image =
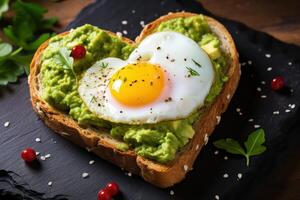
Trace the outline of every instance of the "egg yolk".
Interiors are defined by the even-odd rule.
[[[140,62],[135,64],[129,64],[122,68],[114,74],[110,80],[109,87],[111,93],[114,98],[120,103],[127,106],[136,107],[143,106],[153,102],[158,99],[163,91],[164,87],[164,71],[160,66],[145,62]]]

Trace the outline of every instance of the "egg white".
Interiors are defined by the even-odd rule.
[[[132,53],[126,61],[116,58],[107,58],[97,62],[85,72],[78,89],[79,94],[88,108],[100,118],[107,120],[111,122],[130,124],[135,124],[156,123],[162,121],[179,119],[188,117],[194,111],[203,106],[205,99],[208,94],[214,79],[214,72],[212,64],[207,54],[199,46],[195,41],[177,32],[159,32],[146,37]],[[116,101],[111,94],[108,86],[110,78],[120,69],[130,63],[136,63],[142,61],[158,65],[166,71],[169,80],[166,84],[166,88],[160,98],[150,104],[140,107],[131,107],[125,106]],[[198,75],[191,75],[189,69],[194,70]],[[165,101],[167,97],[171,97],[170,101]]]

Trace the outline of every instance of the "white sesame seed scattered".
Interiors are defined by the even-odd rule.
[[[133,175],[131,174],[133,173],[129,172],[126,174],[130,177]]]
[[[272,71],[272,67],[268,67],[267,70],[268,71]]]
[[[240,116],[244,114],[241,112],[238,113]]]
[[[245,62],[240,63],[241,66],[244,66],[248,63]]]
[[[220,199],[219,195],[215,195],[215,199],[218,200]]]
[[[217,124],[219,124],[221,120],[221,116],[216,116],[217,122]]]
[[[144,21],[140,21],[140,24],[143,28],[145,26],[145,22]]]
[[[266,59],[267,58],[271,58],[271,54],[265,54]]]
[[[133,14],[137,12],[134,10],[131,11]]]
[[[184,171],[188,171],[188,165],[184,165],[183,167]]]
[[[223,178],[228,178],[229,176],[226,172],[224,175],[223,173]]]
[[[209,140],[208,134],[205,134],[204,139],[204,143],[206,146]]]
[[[41,152],[36,152],[37,157],[40,153]]]
[[[252,65],[252,61],[250,59],[248,62],[247,60],[248,65]]]
[[[196,152],[199,148],[199,144],[197,144],[196,147]]]
[[[254,127],[255,128],[260,128],[260,125],[255,124]]]
[[[219,151],[217,149],[215,152],[214,150],[214,155],[218,155],[219,153]]]
[[[228,101],[230,98],[230,94],[228,94],[227,97]]]
[[[228,160],[228,157],[226,156],[224,156],[224,160]]]
[[[285,112],[288,113],[292,110],[289,109],[286,109]]]
[[[45,160],[46,160],[45,156],[41,156],[40,159],[44,161]]]
[[[117,37],[121,38],[122,37],[122,33],[120,32],[116,32]]]
[[[261,84],[264,85],[267,83],[265,81],[261,81]]]
[[[125,20],[124,19],[121,23],[123,24],[121,25],[127,25],[129,23]]]
[[[293,109],[297,106],[295,104],[291,104],[288,106],[292,109]]]
[[[37,142],[41,142],[41,139],[39,138],[35,138],[36,143]]]
[[[251,118],[247,121],[249,122],[253,122],[254,120],[255,119]]]
[[[89,163],[91,165],[95,163],[95,161],[94,160],[90,160]]]
[[[46,159],[51,157],[51,154],[46,154],[45,156],[45,160]]]
[[[236,112],[241,112],[241,109],[240,108],[236,108]]]
[[[129,33],[125,30],[121,31],[123,32],[123,34],[127,35]]]
[[[261,95],[261,98],[267,98],[267,96],[265,95]]]
[[[288,65],[291,66],[292,64],[292,62],[288,62]]]
[[[10,122],[8,121],[4,123],[4,127],[8,127],[10,124]]]
[[[258,86],[256,90],[259,92],[261,92],[263,90],[259,87]]]
[[[49,181],[48,184],[48,186],[52,186],[53,182],[51,181]]]
[[[277,111],[273,111],[273,113],[274,115],[278,115],[280,113],[277,109]]]
[[[172,190],[170,190],[170,195],[174,195],[174,191]]]
[[[82,178],[86,178],[90,175],[89,174],[85,172],[83,173],[82,174]]]
[[[237,175],[239,180],[240,179],[241,179],[243,175],[241,174],[243,173],[238,173]]]

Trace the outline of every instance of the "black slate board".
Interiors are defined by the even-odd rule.
[[[97,191],[109,181],[117,181],[122,189],[123,195],[117,199],[145,200],[182,199],[214,199],[216,194],[222,199],[251,199],[253,195],[265,181],[270,173],[279,163],[284,161],[283,156],[291,142],[300,141],[297,135],[299,114],[298,104],[300,100],[300,67],[299,63],[300,47],[280,42],[268,35],[251,29],[242,24],[214,16],[226,25],[233,36],[240,54],[240,62],[243,63],[241,80],[240,84],[227,112],[222,116],[222,120],[207,146],[203,149],[195,163],[194,168],[183,182],[169,189],[159,189],[145,182],[137,176],[128,177],[125,172],[76,146],[55,134],[44,125],[33,112],[30,103],[27,83],[27,78],[22,78],[19,83],[0,88],[0,124],[10,120],[10,127],[0,126],[0,169],[6,170],[0,172],[0,199],[4,198],[4,190],[26,195],[26,190],[17,190],[16,184],[21,183],[27,189],[38,191],[32,199],[46,199],[62,193],[68,199],[96,199]],[[101,0],[83,10],[74,22],[69,25],[67,29],[88,23],[113,31],[127,30],[129,38],[134,39],[141,30],[140,21],[148,22],[171,11],[179,11],[183,10],[205,14],[213,16],[202,8],[200,4],[188,0],[180,1],[167,0],[163,1],[155,0],[148,1],[134,0]],[[245,162],[241,157],[229,155],[220,151],[219,155],[214,155],[215,149],[210,141],[229,136],[243,141],[254,129],[256,123],[266,130],[266,142],[268,149],[263,155],[251,159],[250,168],[245,167]],[[50,153],[51,157],[45,161],[40,161],[40,165],[30,166],[26,165],[19,157],[21,150],[28,146],[33,147],[43,155]],[[290,94],[282,94],[271,91],[269,84],[272,78],[278,75],[284,76],[289,87],[294,91]],[[296,104],[296,108],[287,113],[285,111],[289,104]],[[88,172],[90,176],[86,180],[81,177],[82,172]],[[237,173],[243,173],[243,179],[237,180]],[[221,178],[224,173],[230,174],[228,179]],[[89,165],[88,161],[92,159],[96,161],[94,165]],[[122,20],[127,20],[129,24],[125,25],[120,24]],[[236,112],[236,108],[241,108],[242,116]],[[41,143],[34,142],[36,137],[41,138]],[[54,182],[51,188],[46,184],[50,181]],[[280,111],[280,115],[273,115],[273,111]],[[170,190],[174,191],[176,195],[170,196]],[[14,171],[9,177],[7,171]],[[17,182],[12,182],[11,178],[18,179]],[[270,54],[272,58],[267,58],[265,54]],[[254,118],[254,122],[248,122],[250,118]],[[261,92],[256,91],[258,87],[262,88]],[[268,67],[272,67],[272,71],[267,71]],[[228,160],[224,160],[224,156],[228,156]],[[263,80],[267,84],[260,84]],[[260,97],[265,94],[267,98]],[[135,10],[134,15],[131,10]]]

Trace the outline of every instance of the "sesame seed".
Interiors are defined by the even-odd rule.
[[[288,106],[292,109],[293,109],[297,106],[295,104],[291,104]]]
[[[123,24],[121,25],[127,25],[129,23],[125,20],[124,19],[121,23]]]
[[[8,121],[4,123],[4,127],[8,127],[10,124],[10,122]]]
[[[261,84],[264,85],[267,83],[265,81],[261,81]]]
[[[241,109],[240,108],[236,108],[236,112],[241,112]]]
[[[46,159],[51,157],[51,154],[46,154],[45,156],[45,160]]]
[[[122,37],[122,33],[120,32],[116,32],[117,37],[121,38]]]
[[[127,175],[130,177],[132,176],[132,173],[130,172],[129,171]]]
[[[251,118],[247,121],[249,122],[253,122],[254,120],[255,119]]]
[[[292,62],[288,62],[288,65],[291,66],[292,64]]]
[[[267,58],[271,58],[271,54],[265,54],[266,59]]]
[[[94,160],[90,160],[89,163],[91,165],[95,163],[95,161]]]
[[[215,195],[215,199],[218,200],[220,199],[219,195]]]
[[[184,171],[188,171],[188,165],[184,165],[183,167]]]
[[[248,63],[245,62],[240,63],[241,66],[244,66]]]
[[[219,151],[217,149],[215,152],[214,150],[214,155],[218,155],[219,153]]]
[[[48,186],[52,186],[53,182],[51,181],[49,181],[48,184]]]
[[[273,113],[274,115],[278,115],[280,113],[277,109],[277,111],[273,111]]]
[[[82,178],[86,178],[90,175],[89,174],[85,172],[83,173],[82,174]]]
[[[140,24],[143,28],[145,26],[145,22],[144,21],[140,21]]]
[[[196,147],[196,152],[199,148],[199,144],[197,144]]]
[[[238,173],[237,175],[239,180],[240,179],[241,179],[243,175],[241,174],[243,173]]]
[[[248,65],[252,65],[252,61],[250,59],[248,62],[247,60]]]
[[[255,124],[254,127],[255,128],[260,128],[260,125]]]
[[[221,120],[221,116],[216,116],[217,122],[217,124],[219,124]]]
[[[288,113],[292,110],[289,109],[286,109],[285,112]]]
[[[267,96],[265,95],[261,95],[261,98],[267,98]]]
[[[228,94],[226,98],[229,100],[230,98],[230,94]]]
[[[134,10],[131,11],[133,14],[137,12]]]
[[[172,190],[170,190],[170,195],[174,195],[174,191]]]
[[[125,30],[121,31],[123,32],[123,34],[127,35],[129,33]]]
[[[224,160],[228,160],[228,157],[226,156],[224,156]]]
[[[41,142],[41,139],[39,138],[35,138],[36,143],[37,142]]]
[[[206,145],[208,143],[209,139],[208,135],[206,134],[205,133],[204,140],[204,144]]]
[[[46,160],[45,156],[41,156],[40,159],[44,161],[45,160]]]
[[[224,175],[223,173],[223,178],[228,178],[229,176],[226,172]]]
[[[272,67],[268,67],[267,70],[268,71],[272,71]]]
[[[259,87],[258,86],[256,90],[259,92],[261,92],[263,90]]]
[[[36,152],[37,157],[40,153],[41,152]]]

